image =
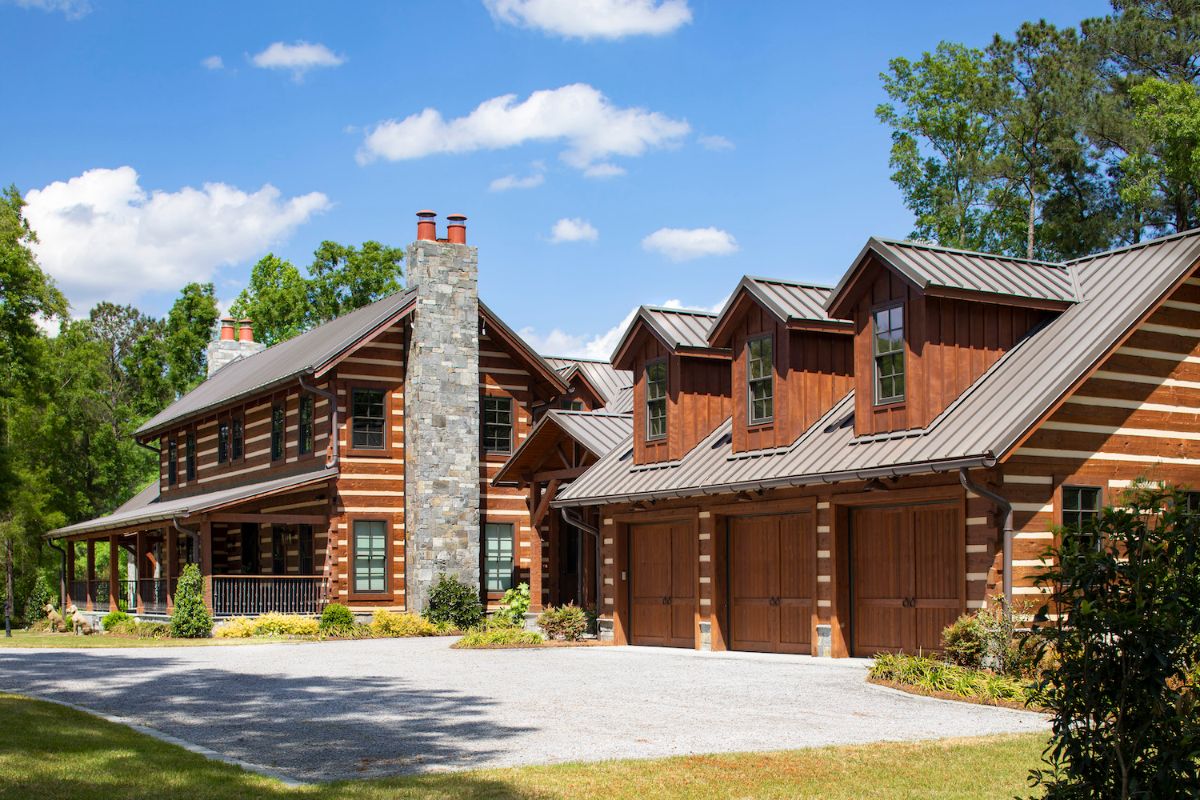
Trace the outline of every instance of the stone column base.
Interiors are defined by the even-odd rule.
[[[817,636],[817,643],[816,654],[820,657],[832,657],[832,630],[830,624],[819,624],[816,626]]]

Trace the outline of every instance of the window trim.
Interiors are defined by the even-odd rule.
[[[774,334],[769,332],[752,336],[747,338],[745,348],[746,359],[745,366],[746,390],[746,419],[748,427],[770,426],[775,422],[775,394],[776,380]],[[770,348],[768,363],[769,373],[765,378],[751,378],[751,347],[754,343],[768,341]],[[770,395],[771,415],[761,418],[755,418],[753,414],[754,405],[753,386],[757,382],[768,381],[770,386]]]
[[[668,413],[670,386],[670,375],[669,360],[664,356],[646,361],[643,370],[644,382],[642,407],[645,418],[645,442],[665,442],[669,435]],[[663,393],[661,398],[650,399],[649,394],[651,382],[649,373],[651,368],[659,365],[663,366]],[[655,435],[651,431],[650,402],[663,402],[663,433]]]
[[[393,521],[389,515],[365,514],[363,515],[347,515],[347,542],[348,558],[346,574],[347,599],[354,602],[384,602],[391,604],[395,602],[393,592],[393,573],[395,569],[392,553]],[[384,527],[384,590],[377,592],[361,592],[356,590],[355,567],[356,550],[355,543],[355,525],[359,522],[381,522]]]
[[[217,418],[216,428],[217,464],[222,466],[230,463],[230,435],[231,431],[230,420],[228,417]]]
[[[272,463],[286,460],[286,432],[287,426],[286,421],[287,415],[286,398],[282,401],[272,402],[270,421],[271,430],[270,439],[270,454]],[[278,412],[280,425],[277,433],[275,429],[275,420]],[[278,454],[276,454],[276,434],[278,434]]]
[[[230,428],[230,438],[229,463],[239,463],[245,461],[245,420],[242,413],[230,414],[229,420]]]
[[[502,598],[506,590],[491,590],[488,586],[488,539],[487,528],[492,525],[508,527],[510,551],[509,589],[518,585],[517,573],[518,561],[518,554],[517,527],[514,523],[505,521],[492,521],[485,518],[482,524],[481,537],[482,541],[481,554],[482,561],[481,568],[481,589],[487,601],[498,600]]]
[[[298,396],[297,413],[297,457],[313,456],[317,448],[315,444],[316,439],[315,430],[316,425],[315,414],[315,402],[312,395],[307,393],[303,393]],[[307,438],[304,433],[304,410],[306,403],[309,410],[309,429]]]
[[[888,408],[902,405],[907,401],[908,378],[907,326],[908,318],[906,304],[903,300],[881,303],[870,309],[870,329],[872,398],[874,408]],[[875,316],[880,312],[894,309],[901,309],[901,324],[900,328],[901,346],[899,351],[902,364],[902,374],[904,381],[904,393],[898,396],[886,398],[880,398],[879,354],[876,349],[877,342]]]
[[[185,455],[185,482],[191,482],[197,479],[198,471],[198,464],[197,441],[196,430],[193,428],[186,430],[185,435],[186,452]]]
[[[346,391],[346,454],[354,456],[390,458],[392,451],[392,440],[391,429],[393,413],[392,390],[385,385],[372,383],[343,381]],[[354,392],[363,390],[383,392],[383,448],[365,448],[355,447],[353,439],[354,409]]]
[[[176,486],[178,482],[178,467],[179,463],[178,452],[178,443],[176,438],[169,438],[167,445],[167,486],[172,487]]]
[[[506,459],[513,454],[517,435],[516,424],[517,402],[511,395],[490,392],[486,392],[481,396],[480,405],[480,448],[486,458],[493,458]],[[510,419],[509,426],[508,447],[504,450],[489,449],[487,445],[487,412],[485,406],[487,400],[502,400],[508,402]]]

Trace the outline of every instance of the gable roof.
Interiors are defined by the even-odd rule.
[[[832,316],[844,318],[847,314],[846,303],[871,254],[876,255],[924,293],[975,297],[993,302],[1015,302],[1053,308],[1065,308],[1079,299],[1073,272],[1067,264],[1000,256],[950,248],[929,243],[871,237],[832,292],[826,306]]]
[[[556,369],[560,376],[568,383],[577,375],[582,377],[596,393],[606,409],[620,399],[621,393],[633,383],[632,373],[627,370],[616,370],[610,362],[592,359],[561,357],[545,357],[546,362]]]
[[[605,457],[558,496],[555,505],[581,505],[632,499],[711,493],[953,469],[962,466],[990,466],[1009,456],[1018,443],[1132,331],[1200,262],[1200,229],[1074,261],[1070,263],[1077,276],[1079,301],[1011,348],[924,429],[857,437],[853,426],[854,396],[851,391],[791,445],[775,450],[733,454],[728,420],[678,461],[636,466],[631,461],[631,440]]]
[[[831,317],[824,306],[832,293],[830,287],[780,279],[744,276],[711,327],[708,339],[714,346],[725,340],[729,324],[740,315],[734,311],[742,298],[748,296],[772,314],[780,323],[799,328],[811,328],[851,332],[852,322]]]
[[[642,305],[638,310],[625,331],[610,360],[616,367],[622,363],[627,350],[634,340],[639,329],[646,328],[673,352],[685,355],[724,355],[729,351],[711,347],[707,337],[717,315],[711,312],[689,309],[681,309]]]
[[[632,435],[632,417],[628,414],[618,414],[605,411],[573,411],[554,409],[547,412],[537,423],[526,439],[501,468],[492,481],[495,485],[513,485],[517,483],[516,475],[529,461],[531,467],[549,452],[558,438],[565,435],[581,445],[595,457],[600,458],[621,445]]]
[[[568,387],[556,369],[539,354],[518,334],[513,330],[481,300],[478,301],[480,315],[508,345],[532,367],[535,375],[554,394],[566,392]]]

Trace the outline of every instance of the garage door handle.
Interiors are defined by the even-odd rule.
[[[665,605],[670,605],[671,603],[671,598],[668,596],[664,596],[662,599],[662,604]]]

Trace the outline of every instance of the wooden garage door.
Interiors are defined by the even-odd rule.
[[[729,586],[730,644],[731,649],[767,652],[810,653],[812,649],[812,618],[815,602],[815,531],[811,512],[784,515],[739,517],[729,519]]]
[[[863,656],[885,651],[933,651],[941,648],[941,632],[963,611],[963,557],[964,535],[958,507],[945,505],[858,509],[852,512],[851,529],[853,604],[853,654]]]
[[[695,537],[690,522],[667,522],[631,526],[629,559],[631,631],[630,640],[631,644],[685,647],[695,647],[697,562]]]

